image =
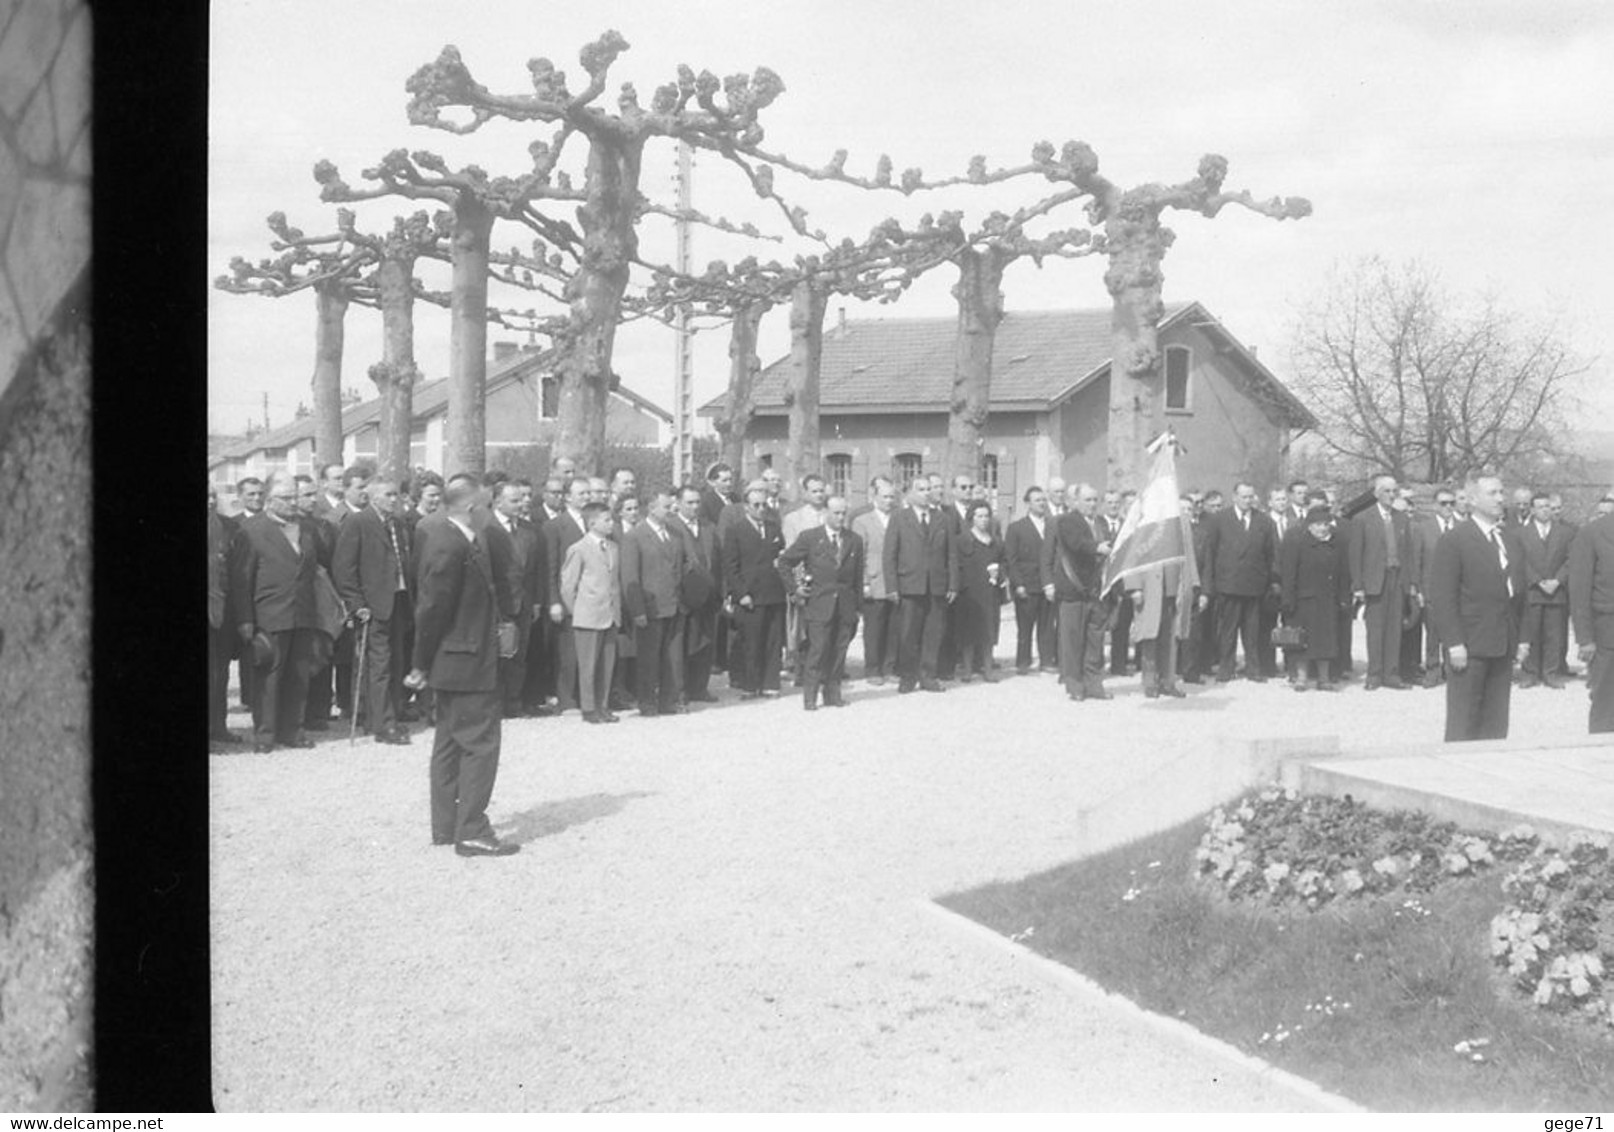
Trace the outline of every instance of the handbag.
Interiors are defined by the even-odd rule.
[[[1302,649],[1306,647],[1307,640],[1305,628],[1299,625],[1284,625],[1274,627],[1271,634],[1271,641],[1274,646],[1285,649]]]

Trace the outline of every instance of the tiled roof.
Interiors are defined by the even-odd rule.
[[[820,408],[824,412],[901,410],[944,411],[951,395],[957,320],[950,318],[849,320],[843,329],[826,327],[821,362]],[[1090,309],[1006,313],[995,335],[990,408],[1000,411],[1050,408],[1108,368],[1112,348],[1111,307]],[[761,370],[753,396],[759,413],[783,413],[788,354]],[[1309,422],[1310,415],[1253,356],[1238,347],[1256,381],[1275,387],[1274,394],[1297,423]],[[1192,310],[1207,320],[1211,318],[1197,302],[1168,304],[1161,325],[1162,331]],[[701,406],[702,414],[719,413],[726,401],[726,393]]]
[[[287,448],[313,436],[314,424],[312,416],[306,416],[247,439],[239,440],[209,455],[209,467],[228,460],[242,458],[261,450]],[[499,362],[490,362],[484,386],[490,391],[508,382],[547,368],[552,359],[552,351],[537,353],[523,352]],[[448,378],[440,378],[421,383],[413,390],[412,411],[415,422],[446,409]],[[377,397],[348,407],[342,414],[342,432],[345,436],[379,420],[381,399]],[[634,407],[670,423],[673,418],[669,412],[620,384],[615,393]]]

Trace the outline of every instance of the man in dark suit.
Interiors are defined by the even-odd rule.
[[[1022,496],[1029,513],[1009,524],[1005,538],[1005,550],[1010,591],[1014,599],[1017,628],[1016,669],[1023,676],[1031,670],[1033,640],[1039,665],[1045,671],[1056,669],[1055,606],[1045,595],[1041,575],[1042,552],[1050,521],[1048,497],[1041,487],[1031,486]]]
[[[725,509],[733,500],[734,471],[728,463],[718,462],[708,466],[705,477],[705,486],[700,490],[699,521],[702,526],[710,528],[717,543],[721,546],[720,520]],[[732,625],[720,602],[713,632],[711,670],[719,673],[728,671],[730,639],[733,633]]]
[[[1214,663],[1215,639],[1213,616],[1209,597],[1202,588],[1190,617],[1190,633],[1178,652],[1178,675],[1185,683],[1200,684]],[[1191,488],[1179,497],[1189,517],[1189,525],[1197,575],[1202,579],[1206,577],[1208,566],[1205,551],[1210,523],[1204,513],[1204,494],[1196,488]]]
[[[510,479],[497,484],[485,534],[494,575],[501,621],[509,626],[504,631],[514,636],[515,652],[509,657],[500,656],[499,671],[502,716],[510,718],[522,715],[522,688],[525,681],[527,648],[534,610],[543,608],[544,571],[540,533],[520,517],[524,489],[520,481]]]
[[[329,519],[334,523],[336,519],[335,511],[346,511],[343,478],[346,469],[340,462],[328,462],[321,467],[317,487],[317,496],[313,502],[312,517]]]
[[[356,637],[364,643],[363,655],[355,656],[367,694],[368,726],[377,743],[409,745],[409,731],[400,720],[403,684],[408,662],[402,647],[413,621],[408,566],[410,561],[406,532],[395,516],[397,493],[394,483],[382,476],[368,482],[366,506],[346,518],[337,535],[332,580],[359,629]]]
[[[235,498],[239,511],[234,515],[223,516],[233,541],[242,522],[264,512],[264,482],[256,476],[247,476],[238,481],[235,488]],[[249,709],[256,700],[254,685],[255,668],[250,648],[236,648],[240,705]]]
[[[1246,677],[1259,683],[1266,679],[1260,668],[1259,630],[1261,602],[1278,585],[1276,531],[1270,517],[1257,507],[1258,495],[1253,485],[1242,483],[1235,486],[1234,507],[1213,513],[1208,519],[1202,584],[1213,605],[1217,651],[1217,682],[1233,680],[1238,642],[1242,636]]]
[[[1380,475],[1373,482],[1374,505],[1358,514],[1351,522],[1346,546],[1354,600],[1362,605],[1367,651],[1366,691],[1382,686],[1397,689],[1405,687],[1400,675],[1400,653],[1404,604],[1408,589],[1405,579],[1412,567],[1412,541],[1407,516],[1393,507],[1398,488],[1394,476]]]
[[[1494,476],[1480,476],[1466,490],[1472,505],[1471,519],[1459,523],[1437,543],[1427,607],[1446,650],[1448,668],[1445,740],[1507,738],[1510,690],[1515,649],[1523,660],[1529,648],[1518,639],[1526,592],[1522,547],[1514,530],[1502,528],[1506,498],[1502,482]]]
[[[1045,598],[1058,604],[1059,661],[1061,682],[1073,701],[1113,698],[1104,688],[1104,631],[1110,613],[1101,591],[1103,562],[1113,546],[1097,537],[1100,498],[1097,488],[1083,482],[1069,490],[1070,508],[1057,519],[1044,543],[1040,572]]]
[[[484,540],[471,525],[471,512],[486,492],[472,477],[456,477],[444,489],[444,519],[421,544],[418,581],[413,667],[406,681],[415,688],[429,684],[433,691],[437,724],[430,766],[430,808],[433,845],[454,844],[460,856],[506,856],[519,851],[519,845],[498,841],[486,813],[496,777],[502,739],[497,661],[497,608],[493,570]]]
[[[231,591],[238,599],[234,609],[238,634],[250,662],[256,653],[255,638],[263,636],[269,656],[254,667],[254,751],[269,752],[277,744],[305,749],[314,746],[302,730],[307,683],[312,657],[314,633],[319,624],[315,593],[315,575],[322,549],[314,526],[298,516],[295,480],[289,473],[274,473],[267,482],[265,510],[241,522],[230,558]]]
[[[1107,629],[1108,638],[1109,674],[1118,677],[1127,675],[1131,670],[1131,628],[1133,616],[1133,605],[1128,599],[1111,602],[1110,620]],[[1095,534],[1101,542],[1108,542],[1113,546],[1117,541],[1124,522],[1126,510],[1137,493],[1131,491],[1123,492],[1111,489],[1103,493],[1100,513],[1095,521]]]
[[[227,695],[228,665],[236,632],[230,614],[229,589],[229,559],[232,531],[217,511],[217,491],[210,482],[208,489],[207,533],[208,555],[208,715],[209,737],[211,742],[236,743],[242,740],[227,728]]]
[[[959,583],[954,540],[945,517],[930,506],[930,478],[919,476],[914,478],[907,505],[894,512],[886,532],[882,566],[887,592],[899,594],[899,634],[897,667],[900,693],[910,693],[918,687],[928,691],[943,691],[938,678],[938,666],[948,609],[956,597]]]
[[[717,698],[709,691],[714,652],[718,634],[718,618],[722,603],[722,569],[715,521],[709,523],[702,513],[703,492],[691,484],[678,491],[677,511],[668,520],[668,527],[684,540],[686,570],[680,581],[680,594],[687,611],[684,623],[684,698],[686,702],[715,702]]]
[[[1436,486],[1433,513],[1425,515],[1415,515],[1410,522],[1413,568],[1410,577],[1415,580],[1421,609],[1421,640],[1415,628],[1412,634],[1422,650],[1423,686],[1433,688],[1445,680],[1441,646],[1434,622],[1428,611],[1428,593],[1433,570],[1434,553],[1439,541],[1458,521],[1455,512],[1456,492],[1447,486]],[[1408,650],[1403,648],[1403,659],[1408,655]]]
[[[778,558],[778,567],[783,577],[791,577],[798,566],[803,570],[803,598],[802,617],[808,641],[802,681],[805,710],[816,710],[820,687],[826,706],[846,706],[842,693],[847,648],[855,633],[864,574],[864,549],[859,535],[847,529],[848,504],[844,497],[832,496],[827,500],[823,525],[804,530]]]
[[[560,597],[560,568],[568,548],[584,536],[582,508],[589,500],[589,486],[586,478],[571,479],[567,489],[562,513],[544,523],[541,529],[543,540],[542,558],[546,572],[545,594],[549,603],[549,623],[545,631],[550,637],[546,660],[555,680],[554,693],[557,698],[557,713],[577,708],[577,656],[568,616]]]
[[[1580,660],[1586,664],[1590,697],[1589,732],[1594,733],[1614,732],[1614,509],[1602,513],[1579,529],[1571,545],[1567,589]]]
[[[782,649],[786,592],[775,563],[784,546],[778,525],[768,517],[768,491],[762,481],[751,483],[745,493],[743,517],[733,518],[721,535],[725,603],[739,633],[739,656],[731,655],[731,686],[740,689],[743,699],[755,698],[766,693],[777,694],[780,686],[779,657]]]
[[[1568,627],[1568,560],[1573,534],[1567,523],[1553,519],[1550,493],[1538,491],[1532,497],[1532,515],[1518,530],[1523,548],[1527,591],[1525,613],[1521,636],[1530,647],[1530,655],[1523,664],[1521,686],[1527,688],[1543,682],[1552,688],[1561,689],[1565,686],[1563,674],[1554,668],[1566,642]]]
[[[689,709],[681,701],[683,678],[683,623],[685,610],[678,594],[686,566],[684,541],[678,532],[668,529],[674,499],[670,489],[660,487],[650,496],[644,520],[622,537],[621,578],[624,616],[634,627],[638,685],[636,694],[640,716],[683,714]]]

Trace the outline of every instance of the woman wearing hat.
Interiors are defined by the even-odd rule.
[[[1344,540],[1334,533],[1331,511],[1324,505],[1313,505],[1305,515],[1306,529],[1299,533],[1282,563],[1282,609],[1286,624],[1300,626],[1305,642],[1296,655],[1307,666],[1298,671],[1295,686],[1301,692],[1310,686],[1309,678],[1314,675],[1320,690],[1336,691],[1334,662],[1340,654],[1339,611],[1350,606],[1352,592]]]

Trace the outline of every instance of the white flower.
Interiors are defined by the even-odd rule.
[[[1393,877],[1399,873],[1401,866],[1397,858],[1393,855],[1388,855],[1373,862],[1372,867],[1374,871],[1386,876]]]

